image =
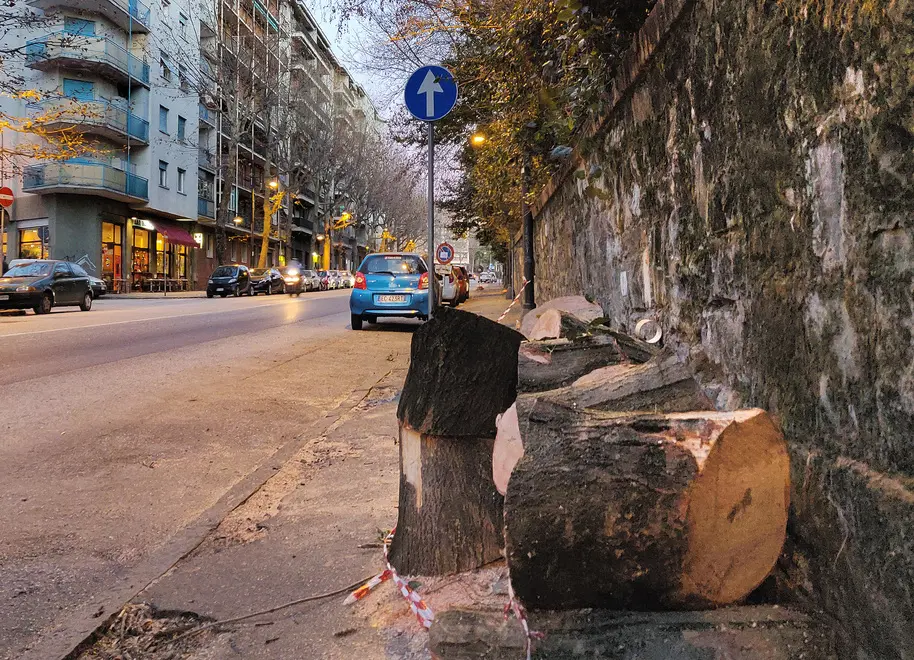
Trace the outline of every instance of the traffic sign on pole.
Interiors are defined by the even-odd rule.
[[[12,190],[8,187],[0,187],[0,206],[5,208],[9,208],[13,204],[14,200],[14,195]]]
[[[404,99],[408,110],[415,118],[427,123],[428,146],[428,234],[427,241],[429,266],[434,266],[434,258],[430,252],[434,243],[434,122],[444,117],[455,105],[458,94],[456,80],[448,70],[439,66],[425,66],[418,69],[410,76],[404,91]],[[428,319],[432,318],[435,302],[435,280],[433,277],[429,283],[429,296]]]
[[[438,245],[436,249],[436,258],[439,264],[445,265],[449,264],[453,260],[455,252],[453,246],[446,242],[445,242]]]
[[[451,73],[445,68],[438,66],[424,66],[415,71],[410,77],[406,85],[404,96],[407,108],[413,116],[420,120],[430,122],[439,120],[449,113],[456,103],[458,94],[456,81]]]

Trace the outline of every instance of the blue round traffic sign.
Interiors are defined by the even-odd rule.
[[[412,115],[422,121],[436,121],[444,117],[455,105],[458,94],[456,81],[451,73],[445,68],[438,66],[424,66],[415,71],[410,77],[406,85],[404,95],[407,108]]]

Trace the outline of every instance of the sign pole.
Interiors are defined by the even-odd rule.
[[[428,319],[432,319],[435,302],[435,291],[434,287],[436,280],[434,245],[434,122],[427,121],[428,139],[428,228],[429,286],[428,300],[429,298]]]

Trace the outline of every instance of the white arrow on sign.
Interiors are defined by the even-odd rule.
[[[443,93],[443,89],[437,81],[434,73],[430,69],[418,90],[418,94],[426,94],[426,116],[430,117],[434,116],[434,93]]]

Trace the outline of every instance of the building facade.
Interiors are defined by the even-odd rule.
[[[283,128],[279,115],[293,85],[307,88],[318,127],[365,114],[364,92],[345,73],[306,6],[295,0],[156,0],[148,5],[136,0],[28,0],[38,19],[35,26],[7,34],[5,40],[24,47],[24,56],[4,63],[6,70],[24,80],[24,88],[38,91],[41,101],[0,98],[0,108],[12,117],[54,117],[50,127],[75,128],[92,141],[91,155],[67,160],[25,162],[14,168],[5,163],[3,178],[16,195],[3,240],[6,258],[64,258],[79,262],[90,272],[109,281],[114,291],[201,288],[217,262],[217,216],[222,194],[228,195],[228,217],[223,219],[226,262],[256,263],[265,226],[269,234],[267,264],[279,265],[292,256],[306,263],[316,250],[314,191],[288,189],[289,177],[282,164]],[[264,201],[282,190],[286,194],[278,210],[265,219]],[[8,131],[2,136],[8,149],[25,137]],[[252,93],[254,88],[271,90],[270,107]],[[337,93],[344,77],[346,90]]]

